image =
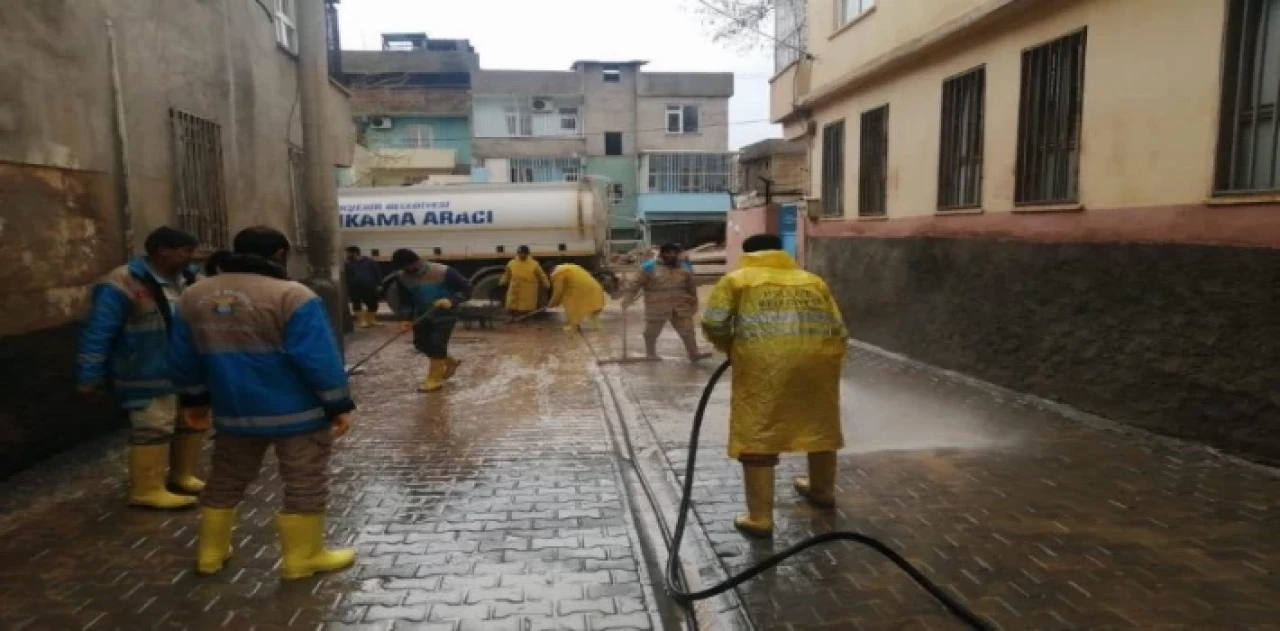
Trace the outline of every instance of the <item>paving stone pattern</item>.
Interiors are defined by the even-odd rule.
[[[597,391],[586,370],[589,358],[580,342],[547,325],[530,328],[457,333],[455,351],[466,362],[444,393],[425,395],[414,392],[427,362],[404,341],[392,345],[354,381],[360,409],[354,431],[342,441],[334,462],[328,540],[357,547],[360,559],[352,570],[288,584],[277,579],[278,551],[272,518],[280,503],[280,486],[270,458],[241,513],[235,537],[236,555],[222,574],[207,579],[192,575],[197,516],[133,510],[123,507],[124,447],[120,434],[86,446],[0,484],[0,629],[268,629],[283,628],[467,630],[650,629],[660,624],[621,497]],[[357,359],[391,333],[390,328],[354,335],[348,354]]]
[[[751,543],[732,529],[732,517],[745,508],[739,466],[725,457],[728,383],[713,398],[699,455],[695,500],[699,520],[716,546],[725,569],[736,571],[812,534],[853,528],[881,538],[1001,629],[1280,629],[1280,479],[1275,472],[1109,424],[1089,425],[865,351],[852,351],[843,390],[847,447],[840,456],[837,511],[819,512],[802,503],[789,484],[805,468],[803,455],[784,457],[777,476],[776,539],[771,543]],[[802,555],[742,587],[739,593],[760,629],[960,629],[932,600],[886,561],[854,544],[833,544]],[[683,475],[690,417],[712,364],[693,369],[671,361],[662,366],[627,365],[629,396],[665,443],[669,461]],[[662,354],[679,357],[678,342],[663,339]]]

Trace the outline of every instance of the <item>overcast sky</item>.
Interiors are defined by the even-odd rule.
[[[730,149],[780,134],[765,121],[768,117],[768,80],[773,66],[767,50],[745,51],[712,42],[701,16],[695,10],[697,0],[397,0],[345,0],[339,4],[342,42],[346,49],[380,49],[382,32],[426,32],[431,38],[471,40],[485,69],[568,70],[574,60],[647,60],[651,71],[699,71],[734,72],[736,93],[730,104]]]

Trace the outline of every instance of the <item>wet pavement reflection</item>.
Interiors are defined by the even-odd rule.
[[[92,443],[0,484],[0,629],[272,629],[276,628],[547,629],[650,629],[659,625],[655,602],[617,484],[615,465],[588,354],[580,340],[546,323],[492,330],[457,331],[453,351],[465,363],[442,393],[418,394],[427,359],[413,351],[406,336],[368,363],[352,382],[359,407],[353,432],[341,441],[333,462],[328,541],[358,547],[359,559],[351,570],[288,584],[277,579],[278,550],[271,516],[279,506],[280,485],[270,458],[242,509],[235,536],[236,554],[222,574],[207,578],[192,575],[197,513],[166,514],[124,508],[123,436]],[[392,326],[351,336],[348,355],[357,360],[392,333]]]
[[[847,446],[840,454],[836,512],[821,512],[804,504],[790,487],[792,477],[803,473],[804,456],[784,457],[778,472],[775,541],[750,543],[732,529],[732,517],[744,508],[740,468],[725,455],[728,394],[728,377],[712,398],[700,447],[695,498],[698,517],[724,569],[738,571],[807,536],[836,529],[862,531],[883,539],[980,613],[1004,629],[1280,628],[1280,479],[1277,472],[1107,424],[1092,425],[865,350],[852,350],[846,363],[842,407]],[[863,548],[837,543],[802,555],[739,588],[756,626],[763,629],[963,629],[894,567]],[[679,341],[668,333],[660,352],[670,359],[659,365],[631,365],[620,368],[639,419],[662,441],[667,465],[682,480],[691,417],[705,381],[722,357],[697,368],[682,362]]]

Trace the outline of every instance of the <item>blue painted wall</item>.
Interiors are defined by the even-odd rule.
[[[393,128],[389,130],[366,128],[366,145],[372,150],[397,148],[397,141],[411,137],[412,126],[423,125],[431,127],[434,141],[433,146],[439,148],[453,148],[456,152],[456,163],[462,165],[471,164],[470,142],[471,134],[469,120],[464,117],[411,117],[393,116]]]
[[[727,213],[731,208],[730,198],[727,193],[684,194],[678,193],[645,193],[638,196],[638,208],[641,215],[656,213],[687,213],[694,214],[717,213]]]

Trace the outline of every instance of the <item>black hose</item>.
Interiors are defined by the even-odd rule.
[[[926,576],[897,552],[873,537],[853,531],[838,531],[812,536],[777,553],[718,584],[696,592],[687,592],[678,587],[684,583],[679,573],[679,550],[691,505],[696,459],[701,426],[710,397],[719,380],[731,365],[726,359],[712,374],[702,393],[694,415],[682,494],[677,520],[670,547],[665,579],[667,593],[680,604],[685,605],[712,597],[734,588],[803,551],[815,546],[834,541],[852,541],[870,548],[892,562],[944,606],[951,615],[975,631],[988,631],[992,627]]]

